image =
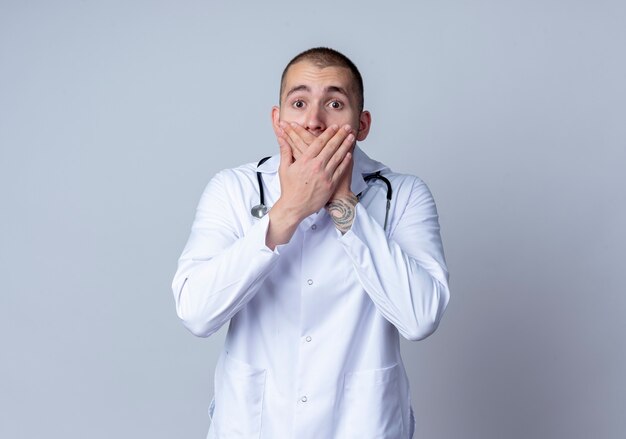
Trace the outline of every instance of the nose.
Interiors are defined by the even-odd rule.
[[[319,135],[327,128],[323,110],[315,106],[311,106],[308,111],[306,116],[305,127],[308,131],[317,136]]]

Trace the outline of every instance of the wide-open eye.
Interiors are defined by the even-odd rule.
[[[334,109],[339,109],[343,108],[343,104],[341,101],[337,100],[333,100],[329,102],[329,106]]]
[[[299,109],[304,108],[304,101],[300,100],[297,100],[292,103],[292,105],[293,107]]]

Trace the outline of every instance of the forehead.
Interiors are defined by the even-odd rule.
[[[290,66],[286,73],[282,90],[282,95],[289,92],[292,88],[304,85],[311,89],[312,92],[323,90],[330,86],[336,86],[354,93],[353,79],[351,71],[348,68],[336,66],[320,67],[308,61],[301,61]]]

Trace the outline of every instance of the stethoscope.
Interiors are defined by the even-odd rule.
[[[380,171],[375,172],[375,173],[367,175],[363,177],[366,183],[371,180],[375,180],[377,179],[383,181],[386,185],[387,189],[386,198],[387,198],[384,225],[383,229],[386,230],[392,197],[392,187],[390,181],[380,173]],[[264,192],[262,174],[257,170],[257,177],[259,190],[260,200],[259,204],[252,207],[251,210],[251,215],[259,219],[263,217],[267,214],[268,209],[264,202]],[[265,157],[259,161],[257,165],[257,169],[264,163],[271,157]],[[363,191],[356,196],[360,199]]]

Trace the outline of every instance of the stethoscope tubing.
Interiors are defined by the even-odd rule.
[[[383,229],[386,231],[391,203],[393,190],[392,191],[392,186],[388,178],[383,176],[380,171],[365,176],[364,179],[366,183],[372,180],[379,180],[383,181],[386,185],[387,189],[386,198],[387,199],[386,203],[386,207],[384,224]],[[361,198],[362,192],[356,197]]]

